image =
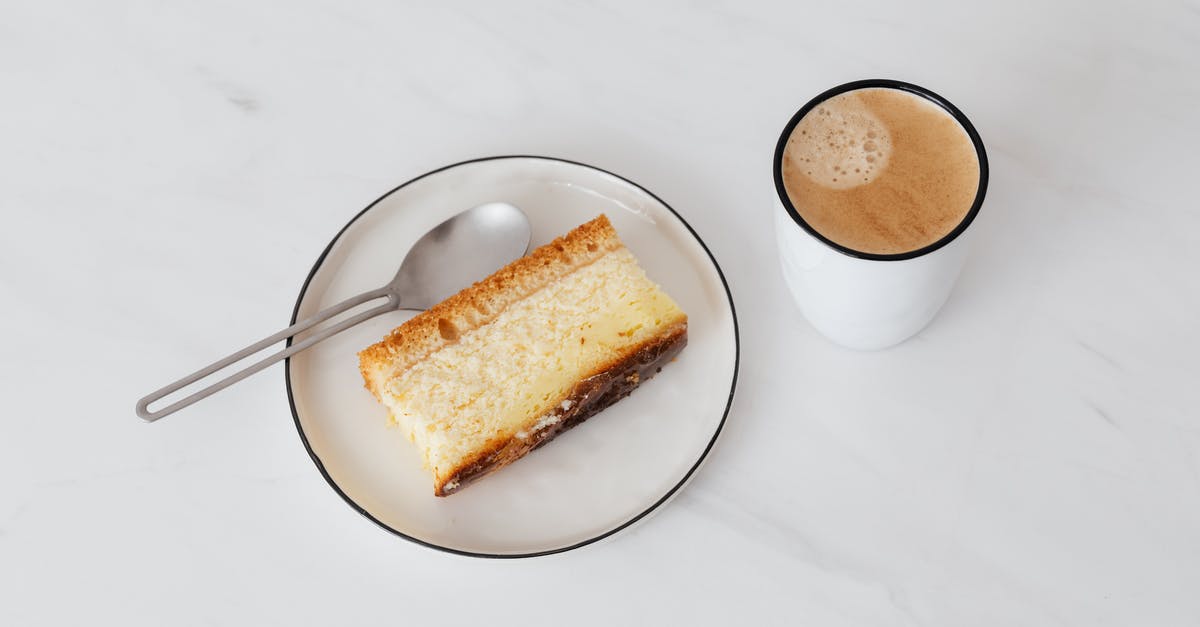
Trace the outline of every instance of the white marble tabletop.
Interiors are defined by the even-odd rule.
[[[1200,140],[1200,3],[1185,2],[840,3],[334,3],[8,2],[0,4],[0,318],[7,333],[0,359],[6,409],[0,417],[0,625],[210,625],[576,623],[891,625],[1197,625],[1200,615],[1200,218],[1195,186]],[[132,413],[135,398],[285,323],[308,268],[336,230],[383,190],[432,168],[473,157],[516,153],[560,156],[612,170],[649,187],[688,218],[723,266],[741,315],[743,371],[726,432],[693,483],[657,516],[606,543],[547,558],[499,562],[442,554],[388,535],[344,505],[316,471],[294,431],[279,366],[160,423],[145,425]],[[795,108],[826,87],[867,76],[909,80],[941,92],[969,115],[987,143],[993,175],[969,263],[947,307],[920,336],[892,350],[865,354],[836,348],[803,323],[785,291],[772,244],[770,156],[777,134]]]

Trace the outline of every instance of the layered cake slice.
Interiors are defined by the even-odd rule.
[[[510,463],[629,394],[638,385],[655,374],[687,344],[687,317],[672,299],[647,277],[603,214],[399,326],[378,343],[360,352],[360,368],[368,390],[389,409],[392,421],[418,446],[434,479],[434,494],[443,497]]]

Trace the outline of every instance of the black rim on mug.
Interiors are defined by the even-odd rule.
[[[829,89],[810,100],[792,116],[779,137],[773,159],[773,175],[779,200],[794,222],[819,241],[842,254],[857,258],[878,261],[897,261],[915,258],[931,253],[950,243],[966,230],[979,212],[985,197],[989,175],[989,168],[985,149],[979,134],[965,115],[945,98],[925,88],[909,83],[887,79],[868,79],[846,83]],[[787,194],[782,175],[782,159],[789,139],[795,127],[810,111],[823,102],[839,94],[867,88],[885,88],[908,92],[923,98],[937,105],[951,115],[967,133],[976,151],[979,164],[979,183],[973,203],[964,217],[949,233],[931,244],[915,250],[896,254],[878,254],[856,250],[834,242],[817,231],[802,218]]]

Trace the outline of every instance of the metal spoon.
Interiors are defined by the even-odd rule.
[[[154,392],[138,401],[136,407],[137,415],[149,423],[196,402],[273,364],[370,318],[398,309],[426,309],[527,252],[531,238],[531,228],[527,218],[517,207],[506,203],[489,203],[461,212],[437,226],[421,237],[407,254],[394,278],[385,286],[347,299]],[[363,304],[386,297],[386,302],[320,331],[162,409],[151,411],[148,406],[164,397],[332,317]]]

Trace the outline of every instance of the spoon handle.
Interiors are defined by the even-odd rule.
[[[192,404],[253,374],[279,361],[308,348],[323,340],[373,317],[398,308],[399,300],[384,287],[355,296],[325,309],[212,364],[157,390],[137,401],[136,414],[147,422],[152,422]],[[219,381],[161,409],[150,411],[149,405],[248,357],[282,340],[291,338],[297,334],[319,323],[364,303],[384,297],[389,298],[386,302],[318,332],[226,377]]]

